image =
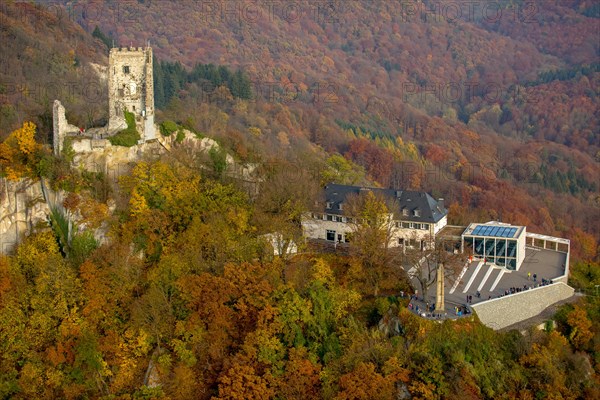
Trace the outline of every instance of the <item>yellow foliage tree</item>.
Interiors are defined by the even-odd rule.
[[[35,140],[36,125],[31,122],[25,122],[22,127],[12,132],[0,146],[0,173],[5,176],[10,180],[17,180],[23,177],[29,176],[31,177],[35,175],[35,168],[41,147]]]
[[[570,341],[571,341],[576,349],[580,350],[584,349],[588,342],[592,339],[594,335],[591,329],[592,327],[592,323],[588,317],[587,312],[579,306],[576,306],[573,311],[570,312],[567,317],[567,322],[571,328],[571,332],[569,336]]]

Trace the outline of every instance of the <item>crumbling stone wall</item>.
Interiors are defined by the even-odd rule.
[[[73,125],[69,124],[66,118],[65,113],[65,109],[59,100],[55,100],[53,106],[53,145],[54,153],[57,157],[61,154],[63,147],[65,137],[69,134],[73,134],[78,132],[79,128]]]

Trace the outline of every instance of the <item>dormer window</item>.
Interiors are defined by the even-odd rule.
[[[343,210],[343,205],[341,202],[339,205],[338,203],[338,208],[339,210]]]
[[[409,214],[408,210],[407,208],[403,208],[402,211],[402,215],[404,216],[408,216]]]
[[[414,216],[420,217],[421,215],[421,213],[419,209],[415,209],[414,212]]]
[[[130,72],[130,67],[128,66],[123,66],[123,73],[125,74],[129,74]]]
[[[327,202],[326,204],[326,208],[329,209],[333,208],[332,207],[332,203],[331,202]]]

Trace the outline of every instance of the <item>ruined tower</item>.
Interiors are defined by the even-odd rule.
[[[65,109],[59,100],[55,100],[53,104],[53,148],[55,156],[59,157],[63,149],[64,140],[66,136],[76,134],[79,132],[79,128],[68,123],[65,114]]]
[[[152,49],[149,47],[143,48],[139,47],[135,48],[111,48],[109,56],[109,71],[108,75],[109,99],[109,130],[116,130],[126,128],[123,110],[133,113],[135,117],[138,130],[142,135],[143,140],[155,139],[154,116],[153,64]]]

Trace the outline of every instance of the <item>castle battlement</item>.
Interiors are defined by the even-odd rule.
[[[129,46],[127,47],[115,47],[110,49],[110,53],[117,52],[123,52],[121,53],[130,52],[144,52],[148,49],[150,49],[149,47],[145,48],[141,47],[137,47]]]

